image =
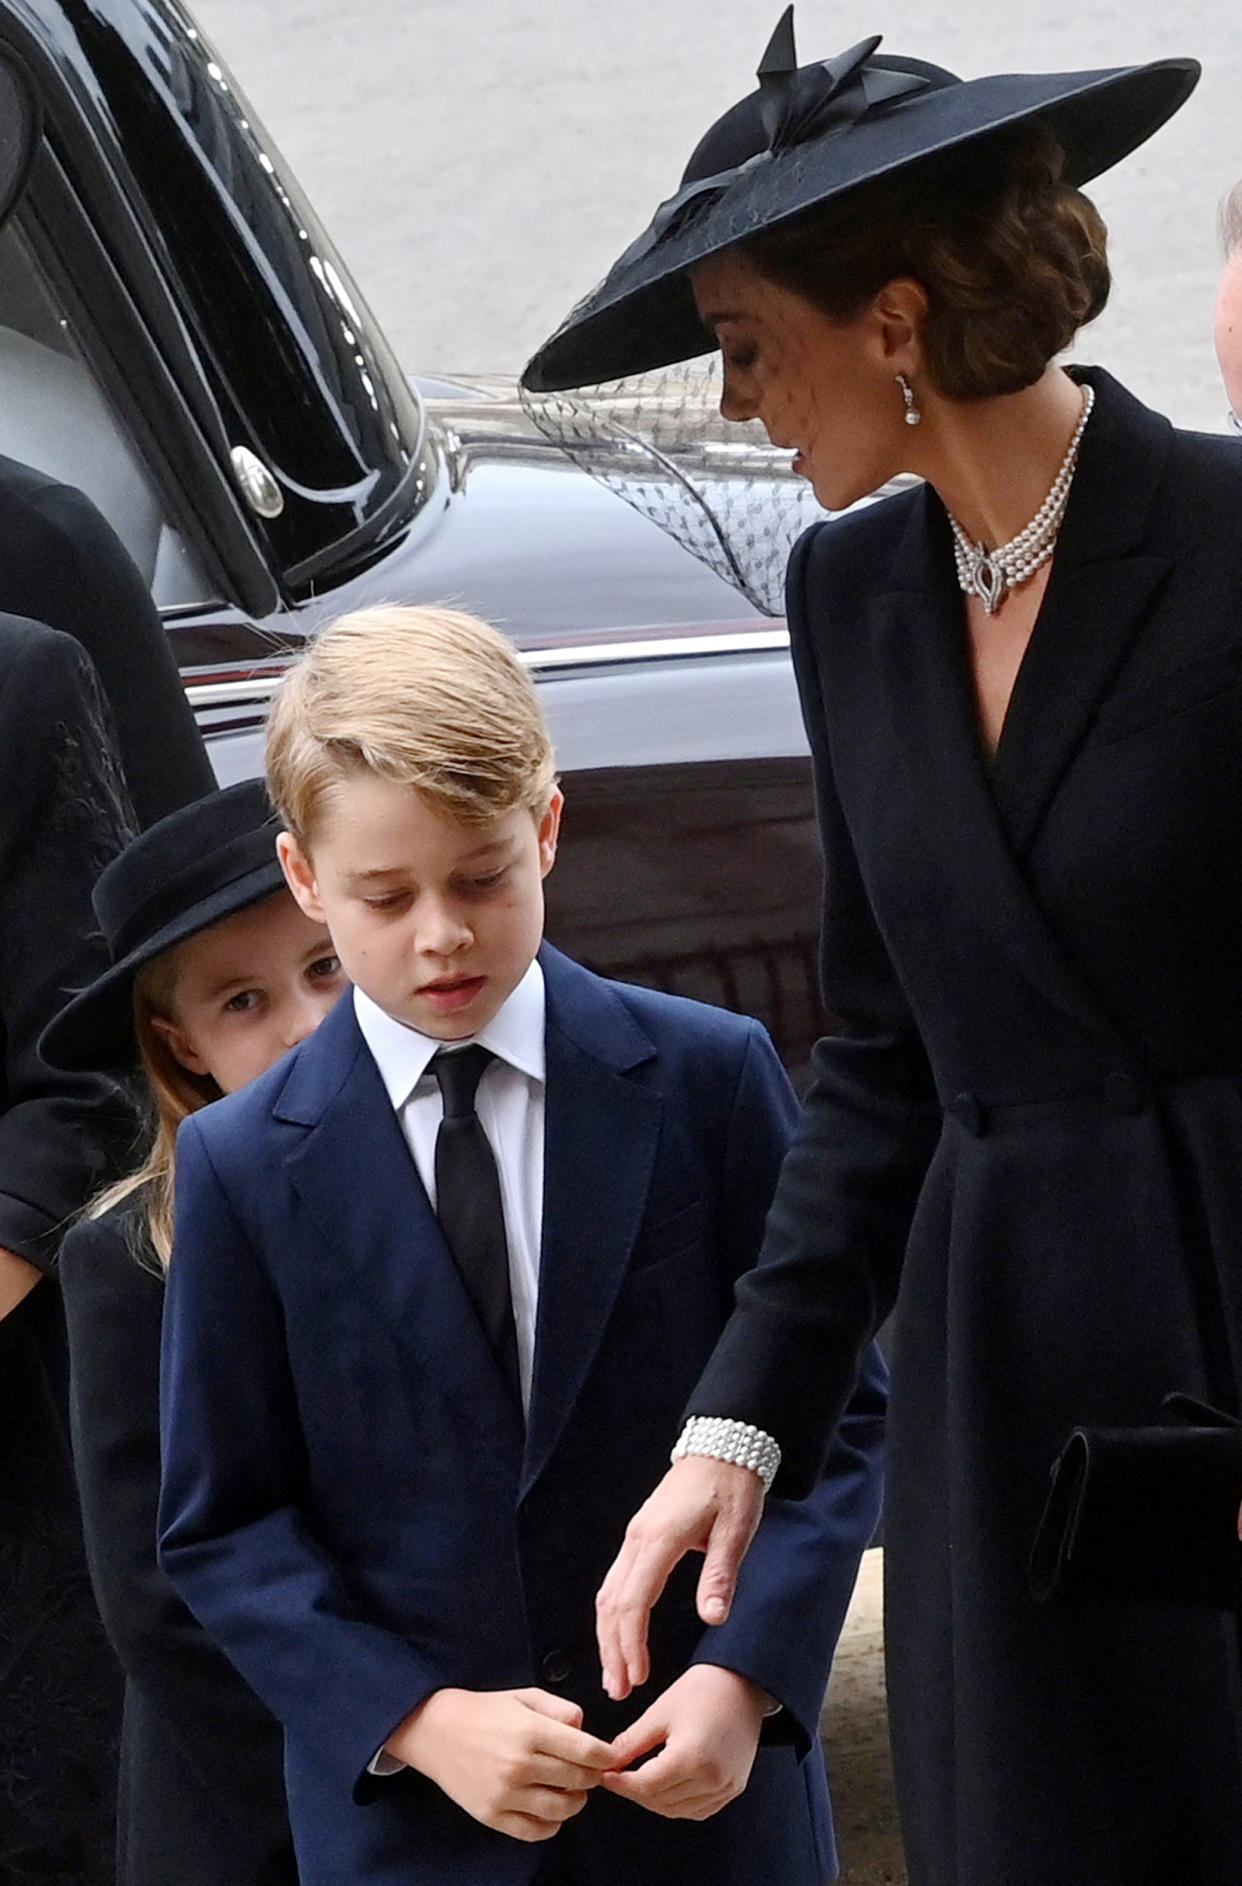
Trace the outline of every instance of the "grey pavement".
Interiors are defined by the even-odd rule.
[[[748,88],[780,0],[629,0],[608,5],[567,0],[230,0],[190,0],[194,11],[304,185],[409,369],[425,372],[514,371],[672,190],[692,145],[713,116]],[[954,9],[940,0],[802,0],[796,17],[803,54],[832,53],[882,29],[888,48],[932,59],[970,77],[989,70],[1087,69],[1185,53],[1201,59],[1206,75],[1188,106],[1160,135],[1094,188],[1113,233],[1114,303],[1074,351],[1114,369],[1140,394],[1184,423],[1218,429],[1224,408],[1211,353],[1211,311],[1216,269],[1215,208],[1242,166],[1242,29],[1230,0],[1083,0],[964,0]]]

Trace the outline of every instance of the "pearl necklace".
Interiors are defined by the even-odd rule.
[[[1051,489],[1030,523],[1009,542],[991,551],[971,540],[952,513],[948,513],[954,537],[955,558],[959,585],[964,594],[980,596],[989,617],[997,611],[1007,590],[1026,581],[1053,556],[1067,504],[1082,436],[1094,403],[1094,388],[1085,385],[1079,420]]]

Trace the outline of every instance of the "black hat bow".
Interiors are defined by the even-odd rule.
[[[864,118],[939,84],[954,83],[952,75],[924,62],[874,57],[882,36],[870,36],[840,55],[800,68],[797,63],[792,4],[783,13],[758,66],[757,128],[753,95],[715,124],[691,157],[678,192],[658,207],[648,229],[626,250],[616,266],[632,265],[729,187],[740,175],[805,142],[846,132]],[[756,127],[767,141],[739,156],[738,147],[753,144]]]

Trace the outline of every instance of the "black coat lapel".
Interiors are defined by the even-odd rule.
[[[1095,374],[1098,404],[1086,432],[1074,498],[1048,594],[1015,690],[994,770],[990,771],[981,744],[960,594],[953,581],[951,537],[943,507],[930,490],[919,495],[894,558],[886,588],[870,606],[893,734],[904,762],[909,789],[945,873],[961,899],[1033,985],[1064,1012],[1098,1035],[1112,1036],[1111,1027],[1046,921],[1018,859],[1079,745],[1167,567],[1163,561],[1139,553],[1168,445],[1168,423],[1144,410],[1103,374]]]
[[[533,1384],[529,1410],[524,1486],[533,1482],[549,1459],[596,1354],[643,1220],[659,1139],[663,1105],[660,1093],[629,1078],[629,1070],[651,1059],[656,1051],[621,1002],[598,980],[546,947],[541,955],[547,992],[547,1083],[543,1225]]]
[[[1097,386],[1095,407],[1084,435],[1071,497],[1039,618],[1015,685],[994,764],[991,782],[1000,818],[1015,856],[1023,856],[1096,714],[1172,563],[1147,551],[1148,531],[1172,437],[1169,422],[1140,406],[1104,373],[1087,375]]]
[[[957,596],[943,583],[922,592],[881,596],[872,604],[871,615],[885,678],[892,735],[904,767],[908,790],[941,868],[962,905],[981,923],[1024,976],[1069,1016],[1098,1033],[1102,1025],[1096,1004],[1057,944],[1012,853],[998,813],[980,744],[963,624]]]

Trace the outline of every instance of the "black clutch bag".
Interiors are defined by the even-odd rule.
[[[1072,1600],[1156,1603],[1242,1611],[1242,1545],[1237,1534],[1242,1502],[1242,1423],[1178,1394],[1164,1402],[1161,1422],[1150,1427],[1125,1429],[1075,1428],[1052,1470],[1052,1483],[1031,1553],[1029,1571],[1032,1594],[1040,1602]]]

